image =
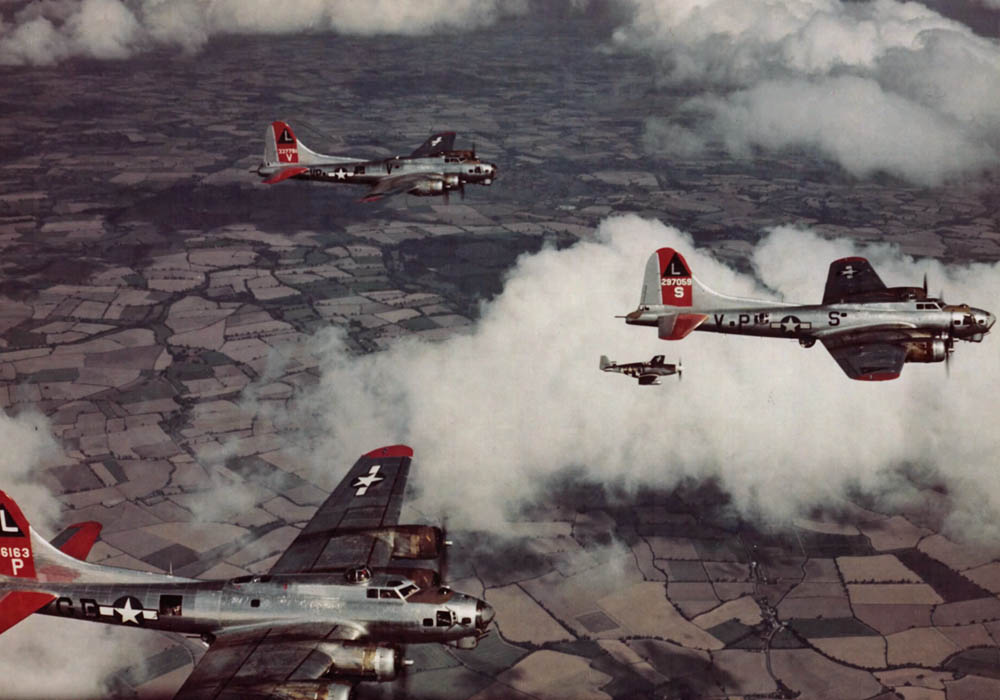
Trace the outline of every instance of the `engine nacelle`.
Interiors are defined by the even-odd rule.
[[[392,681],[397,677],[403,662],[400,650],[389,646],[340,642],[319,644],[318,649],[329,656],[332,661],[326,673],[335,676],[352,676],[367,680],[382,681]]]
[[[252,688],[256,692],[263,693],[278,700],[354,700],[357,696],[354,683],[346,681],[297,681],[269,686],[260,686]]]
[[[408,193],[419,196],[434,196],[443,194],[445,190],[445,183],[441,180],[436,179],[432,180],[423,180],[417,183]]]
[[[443,183],[445,188],[450,189],[458,189],[460,186],[460,180],[459,175],[455,174],[446,174],[443,178]]]
[[[392,554],[393,558],[412,559],[436,559],[440,557],[444,543],[442,530],[438,527],[421,525],[402,525],[389,529],[393,533],[392,541]]]
[[[925,341],[918,341],[907,343],[907,353],[905,359],[906,362],[917,362],[924,363],[941,362],[947,359],[948,352],[947,343],[941,339],[930,339]]]
[[[456,648],[466,650],[475,649],[478,645],[478,638],[474,636],[469,636],[457,639],[450,642],[448,644]]]

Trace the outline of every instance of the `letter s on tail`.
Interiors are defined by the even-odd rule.
[[[658,305],[678,307],[691,307],[693,299],[693,281],[690,269],[684,257],[673,248],[661,248],[652,254],[647,262],[644,278],[642,305]]]

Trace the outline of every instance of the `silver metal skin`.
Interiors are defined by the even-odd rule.
[[[361,584],[346,584],[344,575],[303,574],[247,577],[222,581],[201,581],[160,575],[143,584],[103,584],[49,583],[33,586],[31,590],[50,593],[57,598],[38,613],[104,623],[141,627],[212,638],[234,628],[267,624],[340,625],[354,629],[358,639],[397,643],[454,642],[468,636],[477,640],[495,616],[492,608],[483,601],[442,587],[435,591],[419,591],[413,581],[393,575],[378,574]],[[370,590],[380,595],[369,599]],[[425,625],[427,618],[435,624]]]
[[[407,664],[399,645],[438,642],[464,649],[474,648],[487,631],[496,613],[486,602],[439,584],[438,564],[448,543],[439,527],[398,524],[412,453],[408,446],[394,444],[361,456],[268,573],[213,581],[96,565],[83,560],[101,529],[96,522],[69,527],[91,535],[54,545],[33,531],[14,501],[0,491],[0,548],[0,633],[33,613],[125,626],[142,627],[200,637],[209,647],[177,694],[175,700],[245,700],[249,698],[338,698],[348,700],[359,681],[393,681]]]
[[[399,156],[372,160],[316,153],[297,140],[289,125],[283,122],[273,122],[266,131],[264,159],[255,171],[270,184],[286,179],[312,180],[326,182],[368,185],[372,188],[362,201],[372,201],[388,195],[404,192],[418,196],[448,196],[449,192],[458,190],[463,197],[465,184],[491,185],[497,176],[497,165],[479,159],[474,150],[457,150],[453,148],[455,133],[446,132],[432,136],[409,156]]]
[[[986,310],[965,305],[951,305],[927,296],[925,279],[923,287],[886,287],[865,258],[844,258],[831,263],[822,304],[804,305],[727,296],[711,290],[694,276],[680,252],[665,247],[653,253],[647,262],[639,308],[623,317],[628,325],[657,327],[660,339],[679,340],[694,330],[732,334],[795,339],[806,348],[820,340],[849,377],[871,381],[897,378],[905,362],[946,362],[957,339],[980,343],[996,322],[996,317]]]

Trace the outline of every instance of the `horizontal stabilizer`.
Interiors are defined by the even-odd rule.
[[[53,594],[31,591],[10,591],[0,601],[0,635],[56,598]]]
[[[307,172],[309,169],[305,167],[290,167],[279,171],[268,179],[264,180],[264,184],[274,184]]]
[[[658,334],[660,339],[667,340],[678,340],[684,338],[709,318],[707,314],[669,314],[658,317]]]

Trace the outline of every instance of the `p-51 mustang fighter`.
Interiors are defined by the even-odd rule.
[[[694,277],[683,256],[672,248],[661,248],[651,255],[646,266],[639,308],[625,316],[627,325],[657,326],[660,339],[679,340],[694,330],[797,339],[802,346],[811,347],[819,339],[850,378],[862,380],[890,380],[898,377],[905,362],[946,362],[956,339],[980,342],[996,321],[992,313],[965,305],[950,305],[927,296],[926,277],[923,287],[887,287],[866,259],[854,256],[831,262],[822,305],[802,305],[724,296],[709,289]]]
[[[311,150],[296,138],[290,126],[283,121],[275,121],[266,129],[264,159],[257,169],[259,175],[266,178],[265,183],[273,184],[289,178],[370,185],[371,189],[361,201],[370,202],[389,195],[405,192],[419,196],[444,196],[447,203],[449,191],[458,190],[463,199],[465,183],[491,185],[497,174],[496,164],[482,162],[473,150],[454,150],[455,132],[445,132],[433,135],[410,155],[374,160],[320,154]]]
[[[394,680],[404,663],[398,644],[433,642],[474,649],[495,615],[489,604],[439,585],[436,571],[424,562],[439,558],[445,542],[439,527],[397,525],[412,454],[412,449],[398,444],[364,454],[267,574],[212,581],[101,566],[83,561],[100,528],[95,522],[68,529],[69,539],[49,544],[35,533],[14,501],[0,491],[0,633],[34,612],[119,625],[143,627],[199,636],[210,646],[174,700],[305,699],[349,700],[358,682]]]
[[[600,359],[600,367],[601,371],[620,373],[637,379],[639,385],[660,385],[660,377],[677,374],[679,380],[682,375],[682,367],[680,363],[674,364],[665,363],[665,355],[654,355],[649,362],[638,362],[619,364],[602,355]]]

